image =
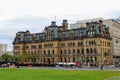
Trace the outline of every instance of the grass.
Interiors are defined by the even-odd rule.
[[[118,71],[88,71],[84,70],[86,71],[74,70],[50,70],[34,69],[0,69],[0,80],[102,80],[112,77],[116,76],[120,76],[120,72]]]

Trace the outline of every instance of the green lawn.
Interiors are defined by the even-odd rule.
[[[88,71],[84,70],[86,71],[74,70],[50,70],[34,69],[0,69],[0,80],[104,80],[104,79],[116,76],[120,76],[120,72],[118,71]]]

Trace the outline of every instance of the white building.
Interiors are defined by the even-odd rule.
[[[7,44],[1,44],[0,42],[0,57],[3,53],[4,55],[7,51]]]
[[[92,22],[102,20],[104,20],[104,18],[100,18],[102,17],[98,18],[86,19],[77,21],[76,23],[70,24],[70,28],[75,29],[75,28],[86,27],[86,22]]]
[[[103,20],[103,23],[109,26],[109,31],[112,38],[112,51],[115,64],[120,64],[120,22],[119,24],[120,19],[110,19],[96,18],[92,18],[94,19],[89,19],[77,21],[76,23],[72,24],[70,24],[70,28],[74,28],[87,27],[85,26],[87,22],[92,22],[96,21]]]

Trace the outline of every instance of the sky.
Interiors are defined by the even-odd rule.
[[[78,20],[87,19],[91,18],[102,17],[106,19],[116,18],[120,16],[120,0],[0,0],[0,43],[3,43],[8,45],[8,49],[10,52],[13,48],[12,47],[12,43],[14,39],[15,35],[18,31],[23,31],[30,30],[31,33],[35,33],[42,32],[45,26],[49,26],[51,23],[51,21],[57,20],[56,21],[58,25],[61,25],[63,19],[67,19],[69,23],[69,24],[74,23]],[[56,19],[55,18],[56,15]]]

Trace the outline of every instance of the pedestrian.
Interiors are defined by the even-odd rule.
[[[103,70],[103,65],[101,65],[100,69]]]

